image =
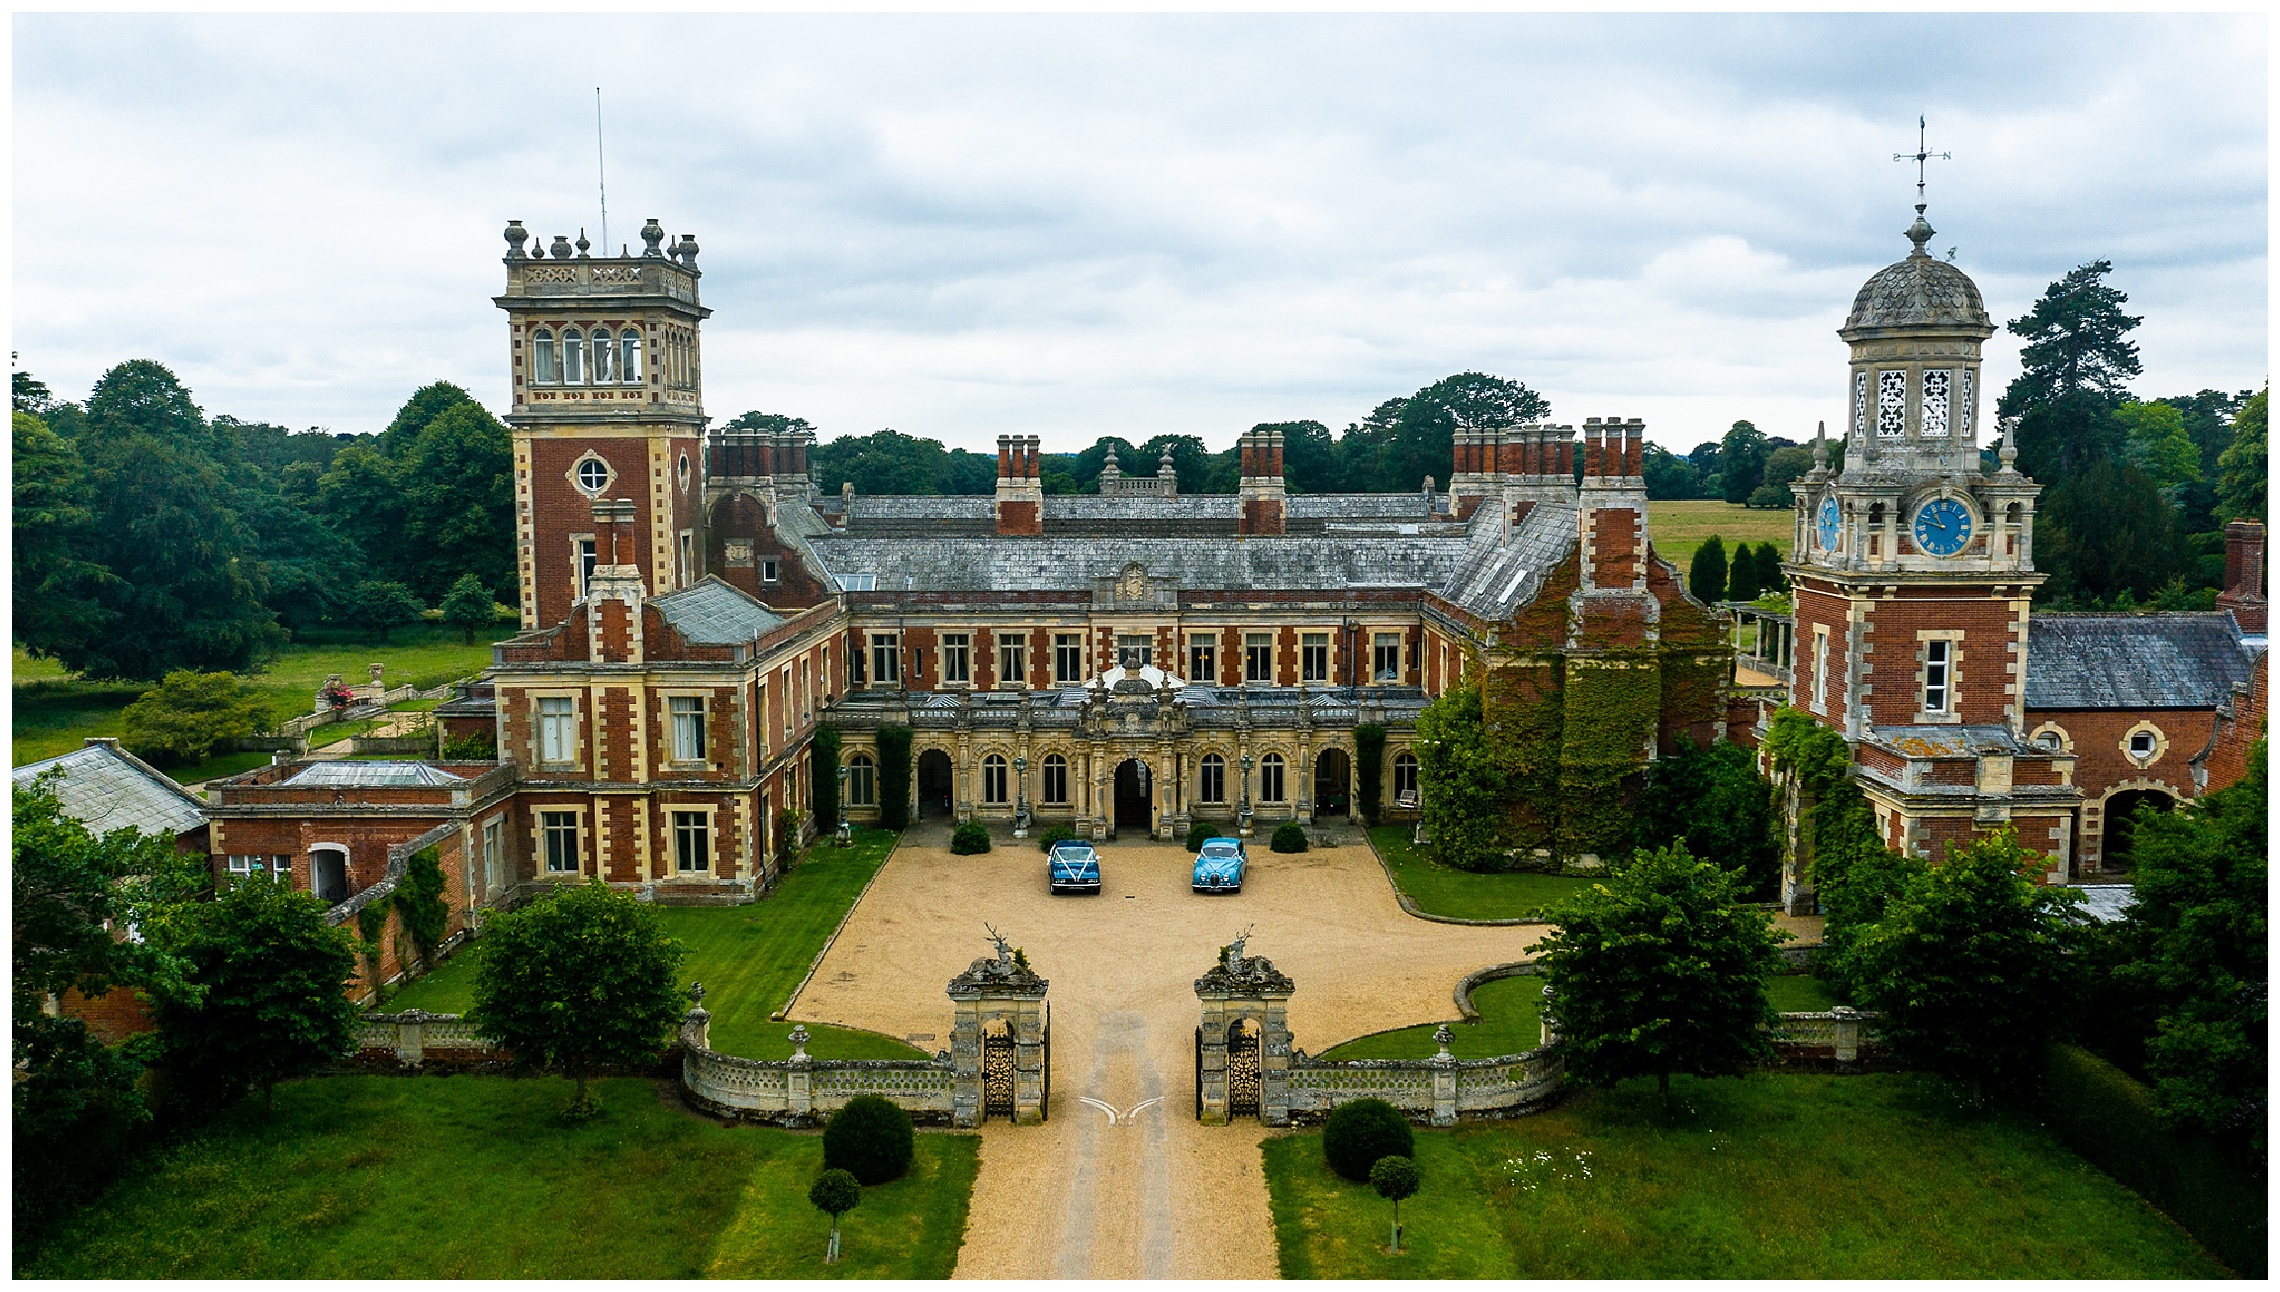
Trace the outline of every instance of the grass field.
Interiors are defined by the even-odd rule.
[[[565,1079],[337,1077],[280,1085],[274,1111],[254,1098],[128,1171],[123,1182],[65,1223],[36,1254],[17,1250],[15,1274],[31,1278],[314,1279],[341,1278],[945,1278],[955,1265],[978,1159],[977,1136],[922,1133],[912,1172],[902,1180],[864,1190],[861,1204],[842,1218],[842,1263],[822,1265],[829,1221],[804,1196],[821,1167],[821,1137],[755,1127],[724,1128],[668,1103],[650,1080],[620,1079],[595,1083],[605,1115],[580,1127],[566,1127],[557,1115],[571,1088]]]
[[[1319,1132],[1268,1138],[1262,1146],[1284,1278],[2168,1278],[2221,1276],[2225,1270],[2174,1223],[2021,1116],[1964,1108],[1944,1082],[1910,1075],[1763,1075],[1718,1081],[1674,1080],[1672,1110],[1664,1112],[1650,1080],[1575,1094],[1554,1110],[1520,1120],[1416,1134],[1422,1191],[1402,1207],[1406,1253],[1386,1255],[1390,1209],[1367,1185],[1343,1181],[1323,1165]]]
[[[769,1022],[769,1014],[781,1010],[842,918],[891,851],[896,837],[891,831],[856,830],[854,848],[841,849],[826,843],[812,848],[766,900],[749,906],[657,908],[669,931],[689,948],[678,977],[705,983],[711,1047],[721,1052],[757,1059],[789,1059],[791,1022]],[[391,996],[384,1007],[390,1010],[421,1009],[439,1013],[462,1013],[473,1006],[475,957],[465,951]],[[900,1040],[877,1033],[810,1023],[810,1053],[819,1057],[853,1059],[917,1058],[925,1054]]]
[[[1776,1011],[1787,1013],[1825,1012],[1842,1001],[1818,976],[1807,974],[1784,974],[1771,977],[1767,984],[1767,995]]]
[[[1591,882],[1585,879],[1529,873],[1478,874],[1441,866],[1430,859],[1431,848],[1413,845],[1411,826],[1391,825],[1372,828],[1370,838],[1392,871],[1396,885],[1424,912],[1457,918],[1496,919],[1535,916]]]
[[[1653,547],[1660,556],[1672,562],[1684,575],[1696,549],[1712,535],[1721,535],[1730,556],[1738,542],[1756,544],[1772,540],[1787,558],[1794,538],[1794,513],[1789,509],[1752,509],[1721,501],[1687,500],[1683,501],[1657,501],[1649,503],[1649,531]]]
[[[409,683],[424,689],[477,674],[491,662],[491,643],[480,639],[472,646],[462,645],[460,631],[431,625],[397,629],[392,644],[292,644],[259,672],[244,676],[246,686],[268,700],[274,721],[305,713],[326,676],[336,673],[352,685],[368,681],[370,663],[384,664],[384,679],[390,686]],[[34,660],[18,645],[12,655],[12,764],[18,766],[79,748],[91,736],[121,735],[120,711],[149,688],[146,683],[90,682],[73,678],[52,660]],[[218,773],[199,768],[171,769],[189,784]]]
[[[1487,982],[1474,990],[1473,1001],[1482,1018],[1472,1021],[1450,1020],[1451,1052],[1459,1059],[1495,1058],[1534,1050],[1541,1044],[1541,980],[1531,974]],[[1316,1057],[1333,1060],[1428,1058],[1438,1051],[1432,1036],[1438,1024],[1423,1024],[1371,1034],[1338,1044]]]

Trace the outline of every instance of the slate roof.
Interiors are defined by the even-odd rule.
[[[182,835],[205,824],[201,801],[173,780],[112,743],[92,742],[80,749],[11,770],[14,785],[25,786],[51,770],[58,774],[52,788],[66,815],[78,820],[97,837],[111,830],[130,827],[154,834],[168,829]]]
[[[467,778],[422,762],[329,760],[313,763],[281,782],[282,786],[310,788],[440,787],[463,785]]]
[[[2212,707],[2229,695],[2233,684],[2249,680],[2252,660],[2236,622],[2228,612],[2144,614],[2056,613],[2033,615],[2029,624],[2027,705],[2030,710],[2084,710]]]
[[[1051,495],[1044,497],[1041,520],[1047,537],[1233,537],[1241,521],[1241,498],[1233,494],[1165,496],[1135,495]],[[857,496],[841,522],[849,535],[872,537],[995,537],[995,497],[965,494],[959,496]],[[1428,496],[1418,493],[1290,495],[1285,500],[1285,522],[1292,533],[1321,531],[1330,526],[1415,524],[1434,520]]]
[[[2078,885],[2073,888],[2083,899],[2078,910],[2085,916],[2102,923],[2113,923],[2122,920],[2135,900],[2133,886],[2125,884],[2106,884],[2102,885]]]
[[[1574,553],[1578,532],[1578,507],[1540,501],[1516,529],[1505,524],[1502,506],[1477,510],[1460,559],[1438,591],[1445,599],[1484,620],[1500,620],[1534,599],[1546,573]]]
[[[1094,578],[1112,577],[1136,560],[1153,579],[1177,579],[1183,590],[1336,590],[1351,586],[1436,588],[1458,568],[1466,541],[1463,535],[1343,535],[1334,543],[1307,536],[1247,536],[1133,537],[1110,543],[1094,538],[947,536],[934,538],[867,536],[851,533],[814,537],[807,543],[832,576],[874,572],[877,591],[1091,592]]]
[[[787,622],[786,618],[771,611],[748,594],[710,575],[689,587],[650,600],[669,624],[692,645],[723,646],[747,644]]]

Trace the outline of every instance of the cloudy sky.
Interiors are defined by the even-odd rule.
[[[1640,415],[1654,440],[1684,450],[1742,417],[1794,438],[1841,414],[1843,348],[1833,335],[1863,278],[1905,252],[1918,112],[1931,120],[1930,219],[2004,321],[2075,264],[2104,256],[2140,314],[2145,396],[2260,385],[2267,377],[2267,30],[2264,16],[637,16],[570,11],[496,18],[17,16],[13,19],[14,346],[24,367],[75,399],[113,362],[147,356],[174,367],[210,413],[347,431],[378,430],[417,384],[447,378],[503,410],[502,226],[600,238],[593,89],[603,87],[611,243],[635,242],[645,216],[699,237],[707,305],[706,409],[719,419],[753,408],[809,417],[826,437],[890,427],[976,448],[1016,431],[1069,450],[1104,434],[1196,433],[1220,447],[1253,422],[1313,417],[1337,427],[1444,374],[1476,368],[1520,379],[1549,396],[1557,420]],[[2015,374],[2016,344],[1990,342],[1990,387]]]

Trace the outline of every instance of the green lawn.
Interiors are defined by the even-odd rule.
[[[1712,535],[1722,536],[1729,558],[1738,543],[1756,544],[1772,540],[1786,558],[1794,538],[1794,513],[1790,508],[1752,509],[1719,500],[1651,501],[1649,505],[1649,533],[1655,553],[1676,565],[1682,575],[1687,571],[1695,550]]]
[[[384,664],[384,679],[390,686],[411,683],[424,689],[474,675],[491,663],[491,642],[480,640],[473,646],[462,645],[460,631],[436,626],[398,628],[390,644],[291,644],[262,670],[244,677],[248,687],[267,698],[276,721],[307,712],[324,677],[336,673],[353,686],[367,682],[371,663]],[[12,656],[12,762],[18,766],[79,748],[87,737],[122,735],[120,711],[149,687],[142,683],[95,683],[72,678],[53,660],[35,660],[19,645]],[[502,639],[512,631],[502,627],[497,635]]]
[[[1431,860],[1432,846],[1420,848],[1411,842],[1412,828],[1406,824],[1374,827],[1369,834],[1380,855],[1387,860],[1397,887],[1411,898],[1423,912],[1467,919],[1499,919],[1540,915],[1548,907],[1591,883],[1586,879],[1527,873],[1476,874],[1442,866]]]
[[[1777,1012],[1792,1013],[1825,1012],[1841,1002],[1839,996],[1833,993],[1831,985],[1811,974],[1782,974],[1768,979],[1767,992],[1770,1001]]]
[[[689,950],[678,977],[706,985],[704,1006],[711,1013],[710,1042],[717,1051],[758,1059],[790,1058],[790,1022],[771,1022],[768,1015],[781,1010],[832,932],[892,849],[896,836],[887,830],[856,830],[854,847],[844,850],[827,843],[814,846],[765,901],[753,905],[726,907],[659,907],[658,914]],[[417,1008],[439,1013],[463,1013],[473,1005],[474,956],[463,953],[388,998],[389,1011]],[[923,1053],[898,1039],[871,1032],[809,1023],[810,1053],[819,1057],[857,1059],[924,1057]]]
[[[1968,1110],[1940,1080],[1899,1074],[1844,1076],[1769,1074],[1742,1079],[1675,1081],[1673,1109],[1663,1112],[1651,1081],[1576,1093],[1554,1110],[1515,1121],[1417,1133],[1417,1160],[1424,1186],[1403,1208],[1406,1254],[1385,1255],[1390,1208],[1369,1187],[1343,1181],[1323,1165],[1319,1132],[1268,1138],[1262,1146],[1284,1278],[2165,1278],[2222,1276],[2224,1269],[2178,1227],[2022,1116]]]
[[[1482,1017],[1475,1021],[1450,1021],[1451,1051],[1459,1059],[1495,1058],[1535,1050],[1541,1043],[1542,980],[1532,974],[1490,981],[1474,989],[1473,1002]],[[1364,1036],[1337,1045],[1317,1056],[1324,1059],[1346,1060],[1432,1057],[1438,1048],[1431,1035],[1439,1024],[1423,1024]]]
[[[821,1263],[829,1222],[804,1199],[821,1166],[821,1137],[755,1127],[725,1128],[664,1102],[652,1081],[620,1078],[595,1084],[606,1113],[586,1126],[566,1127],[556,1115],[571,1090],[565,1079],[338,1077],[281,1085],[274,1111],[251,1099],[186,1140],[154,1152],[117,1186],[66,1222],[38,1253],[16,1252],[16,1276],[36,1278],[416,1279],[769,1277],[945,1278],[955,1265],[978,1159],[978,1137],[923,1133],[910,1176],[869,1190],[842,1222],[843,1261],[828,1269]]]

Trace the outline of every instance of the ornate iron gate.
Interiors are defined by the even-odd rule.
[[[1015,1112],[1016,1054],[1014,1037],[1009,1032],[1003,1035],[985,1034],[983,1038],[982,1075],[984,1116],[1003,1115],[1011,1118]]]
[[[1261,1093],[1260,1032],[1254,1028],[1231,1029],[1227,1046],[1227,1074],[1228,1112],[1230,1117],[1259,1114]]]
[[[1203,1061],[1203,1042],[1202,1029],[1200,1025],[1195,1029],[1194,1051],[1195,1091],[1195,1116],[1200,1122],[1203,1110],[1202,1089]]]
[[[1039,1106],[1040,1122],[1049,1119],[1051,1068],[1050,1004],[1045,1006],[1042,1030],[1042,1088]]]

